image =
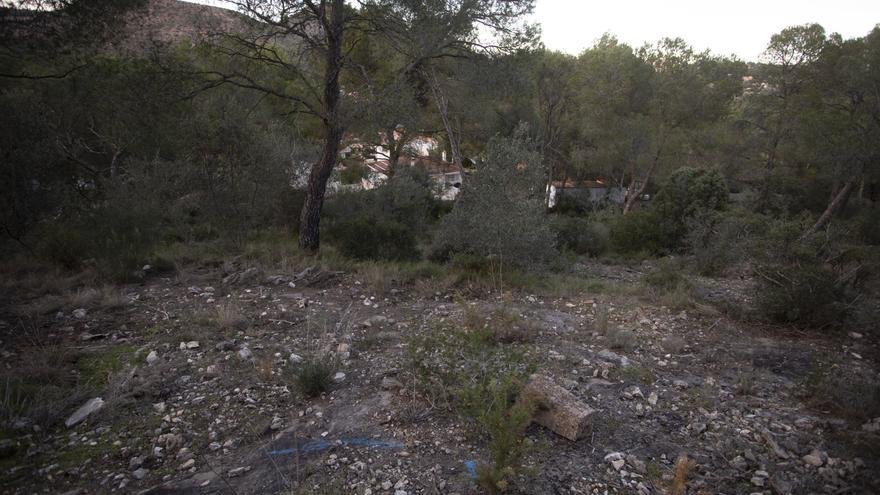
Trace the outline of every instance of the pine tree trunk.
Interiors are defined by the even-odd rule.
[[[389,163],[388,172],[389,177],[394,176],[397,172],[398,164],[401,153],[401,148],[403,147],[403,143],[399,143],[395,141],[389,141],[389,157],[388,161]]]
[[[448,100],[441,87],[432,68],[431,74],[424,72],[425,77],[431,89],[443,124],[449,140],[450,150],[453,162],[459,171],[462,181],[464,180],[463,159],[461,155],[459,139],[458,134],[455,130],[449,118],[448,105]]]
[[[313,166],[310,173],[307,187],[306,196],[300,216],[299,246],[305,253],[316,253],[320,245],[319,230],[321,214],[327,183],[335,165],[343,132],[339,116],[340,96],[339,78],[342,62],[341,50],[342,46],[344,6],[344,0],[333,0],[329,16],[329,21],[324,23],[327,39],[327,49],[325,61],[324,92],[323,97],[324,123],[324,142],[320,158]]]
[[[814,225],[804,232],[801,238],[804,239],[812,235],[827,224],[835,214],[845,206],[853,189],[855,184],[855,180],[848,180],[832,199],[825,210]]]
[[[635,177],[635,171],[630,185],[628,189],[623,211],[624,215],[628,214],[643,195],[648,183],[657,167],[661,157],[665,143],[665,134],[661,134],[660,144],[659,145],[652,163],[643,180],[639,181]]]

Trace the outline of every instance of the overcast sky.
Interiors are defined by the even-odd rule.
[[[648,42],[652,43],[663,37],[680,37],[699,50],[709,49],[714,53],[724,55],[733,54],[746,61],[755,61],[762,53],[772,35],[789,26],[813,22],[823,25],[828,33],[839,32],[846,38],[865,36],[880,20],[880,0],[738,0],[721,2],[708,0],[538,0],[534,20],[542,24],[544,44],[550,49],[576,54],[590,46],[606,32],[616,35],[620,40],[636,47]]]
[[[614,34],[622,41],[637,47],[647,42],[652,43],[664,37],[681,37],[698,50],[710,49],[714,53],[722,55],[734,55],[746,61],[758,60],[772,35],[789,26],[813,22],[821,23],[828,33],[839,32],[846,38],[865,36],[880,20],[880,0],[736,0],[723,2],[706,0],[536,0],[536,11],[531,20],[542,24],[544,44],[550,49],[575,54],[590,46],[606,32]],[[188,0],[217,5],[223,0]]]

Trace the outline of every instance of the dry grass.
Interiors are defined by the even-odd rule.
[[[274,376],[274,367],[275,363],[274,358],[271,354],[264,354],[256,359],[256,368],[259,378],[265,383],[272,383]]]
[[[609,326],[609,318],[608,309],[606,305],[600,304],[596,309],[595,323],[594,324],[596,331],[603,335],[607,334]]]
[[[247,319],[242,312],[238,304],[234,301],[230,301],[225,303],[218,305],[214,315],[211,319],[212,323],[222,330],[242,330],[248,327],[249,323]]]
[[[677,459],[673,473],[673,477],[669,486],[668,495],[684,495],[690,478],[693,470],[696,466],[696,462],[684,455]]]
[[[360,277],[366,285],[376,293],[381,295],[386,293],[392,286],[397,278],[399,280],[399,272],[391,265],[379,263],[364,263],[359,272]]]
[[[125,306],[129,301],[126,295],[119,289],[109,285],[105,285],[99,288],[85,288],[66,294],[64,304],[68,309],[85,308],[91,308],[114,309]]]

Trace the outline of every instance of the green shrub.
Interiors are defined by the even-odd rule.
[[[690,288],[690,283],[683,274],[681,266],[673,261],[668,260],[662,260],[658,267],[643,278],[649,286],[666,291],[673,291],[682,288]]]
[[[364,216],[332,223],[326,230],[328,241],[336,245],[342,254],[351,258],[362,260],[413,260],[419,258],[420,253],[417,248],[415,234],[410,228],[405,225],[391,221],[376,220]]]
[[[689,222],[693,218],[726,208],[729,194],[723,176],[715,169],[705,170],[688,167],[683,167],[673,172],[654,199],[643,208],[617,218],[611,225],[611,241],[616,251],[623,253],[635,253],[643,251],[658,255],[680,250],[688,233]]]
[[[796,221],[778,221],[773,223],[767,231],[754,245],[756,262],[753,267],[757,282],[756,302],[759,311],[772,320],[806,326],[841,326],[851,312],[858,288],[860,267],[845,256],[845,247],[838,242],[839,233],[829,231],[805,240],[799,239],[805,224],[809,223],[810,217]]]
[[[434,223],[441,209],[433,196],[430,179],[422,169],[403,169],[386,184],[372,190],[342,193],[334,196],[327,201],[322,222],[322,228],[329,242],[337,246],[342,255],[361,260],[412,260],[421,257],[417,245],[419,238],[427,235],[429,226]]]
[[[67,268],[77,268],[87,261],[93,264],[97,271],[107,279],[124,280],[130,278],[135,271],[148,262],[159,237],[162,217],[152,201],[133,194],[126,198],[121,198],[122,190],[110,198],[104,206],[69,217],[60,219],[44,225],[34,233],[38,252],[47,260]]]
[[[846,292],[843,286],[838,282],[837,275],[833,270],[813,260],[806,260],[803,264],[788,264],[770,263],[758,265],[755,270],[759,275],[757,298],[759,310],[774,321],[822,326],[842,324],[846,311]]]
[[[608,246],[609,238],[608,229],[603,225],[583,218],[555,215],[551,225],[556,234],[557,246],[562,249],[571,251],[577,254],[583,254],[595,257],[605,252]]]
[[[666,225],[660,217],[654,210],[646,208],[632,211],[628,214],[615,217],[610,226],[610,242],[615,253],[630,254],[645,252],[655,255],[662,255],[670,243],[670,234]]]
[[[333,382],[333,377],[339,362],[326,356],[313,355],[307,357],[301,362],[297,364],[294,373],[295,382],[299,390],[307,397],[316,397],[330,389]]]
[[[478,172],[464,181],[463,188],[450,214],[443,218],[435,240],[434,251],[471,254],[475,256],[500,258],[501,265],[532,270],[544,268],[556,257],[555,238],[546,217],[543,192],[544,172],[540,154],[534,151],[521,128],[513,138],[495,138],[488,144],[486,161],[480,165]]]
[[[727,222],[718,212],[710,211],[699,214],[688,220],[687,225],[688,232],[685,241],[688,249],[694,256],[695,263],[698,273],[708,276],[720,275],[732,262],[734,257],[733,247],[737,240],[732,235],[731,222]]]

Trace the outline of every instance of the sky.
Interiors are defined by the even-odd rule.
[[[664,37],[680,37],[699,51],[707,49],[718,55],[734,55],[745,61],[757,61],[769,42],[771,36],[788,26],[816,22],[824,26],[827,33],[838,32],[846,38],[865,36],[880,20],[880,0],[738,0],[721,2],[709,0],[536,0],[536,10],[529,21],[541,23],[544,43],[547,48],[576,55],[593,44],[606,32],[613,34],[620,40],[635,47],[654,42]],[[223,0],[188,0],[221,6]]]
[[[616,35],[619,40],[635,47],[654,42],[664,37],[681,37],[700,52],[706,48],[719,55],[735,55],[743,61],[757,61],[769,42],[771,36],[789,26],[815,22],[822,25],[827,33],[838,32],[845,38],[865,36],[880,20],[880,0],[741,0],[720,2],[708,0],[536,0],[536,10],[531,20],[541,23],[545,47],[575,55],[592,45],[606,32]]]

